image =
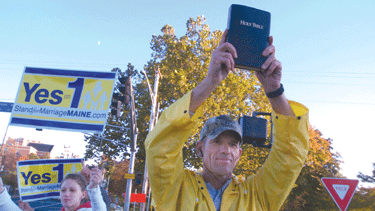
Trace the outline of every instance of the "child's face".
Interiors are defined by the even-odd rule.
[[[68,208],[74,210],[79,207],[82,199],[86,197],[86,191],[82,191],[82,189],[76,181],[71,179],[66,179],[61,186],[60,194],[61,200],[62,205],[66,208]]]

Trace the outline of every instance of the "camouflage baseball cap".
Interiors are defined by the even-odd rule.
[[[236,132],[239,136],[240,140],[240,144],[242,144],[243,140],[242,139],[242,129],[240,125],[236,122],[229,116],[225,115],[219,115],[221,116],[214,117],[207,120],[202,129],[200,135],[200,140],[198,141],[202,141],[203,138],[207,137],[211,139],[211,140],[214,139],[223,132],[228,130]]]

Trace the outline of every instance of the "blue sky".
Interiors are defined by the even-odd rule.
[[[371,119],[375,119],[375,52],[374,1],[194,1],[70,1],[49,1],[4,1],[0,8],[0,101],[13,102],[16,97],[18,88],[25,66],[80,70],[109,71],[116,66],[124,70],[129,62],[141,70],[151,57],[150,41],[153,34],[161,34],[161,28],[166,24],[173,25],[178,36],[185,34],[187,18],[204,14],[211,29],[225,30],[227,23],[228,8],[233,2],[269,11],[271,15],[271,30],[276,48],[276,56],[283,64],[283,82],[288,98],[305,104],[310,110],[310,122],[323,133],[324,137],[333,139],[334,150],[340,152],[344,161],[342,173],[349,178],[354,179],[359,170],[370,175],[375,157],[372,152],[375,141]],[[74,140],[74,152],[83,155],[85,143],[82,134],[78,133],[45,130],[39,133],[32,129],[10,126],[7,135],[14,138],[21,137],[32,140],[40,140],[46,143],[54,144],[57,151],[65,144],[73,144],[70,140]],[[0,113],[0,133],[3,138],[9,118],[9,113]]]

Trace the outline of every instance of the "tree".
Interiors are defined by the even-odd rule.
[[[28,160],[31,160],[40,159],[39,156],[35,153],[30,153],[28,157]]]
[[[17,181],[17,174],[16,172],[17,168],[17,164],[16,164],[20,157],[16,156],[16,148],[11,146],[5,146],[2,158],[2,166],[1,175],[0,175],[2,179],[4,184],[9,185],[14,189],[18,186]]]
[[[152,82],[155,75],[155,70],[159,69],[162,75],[160,82],[158,100],[160,103],[159,111],[161,112],[174,102],[190,91],[195,87],[205,78],[210,60],[212,51],[217,47],[223,32],[216,30],[211,32],[209,26],[205,23],[206,19],[198,15],[197,19],[190,18],[187,22],[187,31],[182,37],[178,38],[172,26],[166,24],[162,29],[162,35],[157,36],[153,35],[151,43],[152,54],[152,58],[145,67],[145,71]],[[270,111],[270,107],[261,88],[252,71],[235,69],[220,85],[206,101],[204,105],[205,109],[201,124],[194,130],[192,135],[189,139],[184,148],[184,162],[186,167],[192,167],[197,168],[201,167],[201,160],[196,156],[194,143],[199,137],[199,133],[204,121],[211,117],[226,114],[230,115],[232,118],[237,119],[242,115],[250,115],[252,111]],[[136,96],[146,105],[148,109],[138,110],[148,126],[150,100],[148,95]],[[144,134],[140,134],[140,140],[145,140],[147,133],[147,126]],[[146,83],[141,83],[144,91],[139,93],[147,92]]]
[[[156,71],[161,73],[158,97],[159,105],[157,111],[162,112],[173,103],[195,87],[205,78],[212,52],[218,45],[222,32],[217,30],[211,31],[209,27],[205,22],[205,18],[199,16],[195,19],[191,18],[187,21],[187,32],[182,36],[177,38],[174,28],[169,25],[162,26],[162,35],[153,35],[151,40],[152,58],[144,67],[144,73],[153,85]],[[227,114],[236,119],[243,115],[250,115],[254,111],[270,112],[271,108],[260,85],[253,72],[245,70],[235,69],[216,89],[212,95],[204,102],[205,111],[201,122],[187,141],[183,150],[185,167],[194,168],[201,168],[201,159],[196,155],[194,142],[198,140],[200,130],[207,119],[211,117],[223,114]],[[324,176],[339,176],[340,154],[332,152],[332,140],[323,138],[319,130],[310,126],[310,150],[306,164],[297,180],[296,185],[284,206],[284,210],[290,209],[295,210],[313,210],[315,205],[317,209],[336,206],[320,182],[320,178]],[[143,170],[145,157],[144,141],[147,137],[149,125],[151,101],[146,77],[129,64],[128,69],[133,70],[134,94],[137,113],[138,139],[137,163],[135,172]],[[234,173],[249,176],[255,173],[265,161],[269,153],[268,149],[253,147],[249,145],[244,145],[242,155]],[[128,155],[128,151],[120,146],[92,136],[87,136],[88,146],[85,157],[96,157],[103,153],[110,155],[120,155],[124,158]],[[106,127],[105,138],[111,140],[118,140],[125,145],[129,143],[128,132]],[[111,115],[108,119],[108,124],[128,125],[129,110],[124,106],[124,112],[118,123]],[[118,188],[111,178],[110,187]],[[118,175],[118,183],[124,185],[124,181],[120,182],[120,175]],[[125,75],[119,68],[113,70]],[[123,177],[124,171],[116,172]],[[321,204],[317,203],[322,200]]]
[[[50,153],[48,152],[42,157],[40,158],[43,159],[50,159],[51,157],[50,158]]]
[[[339,174],[341,160],[340,154],[336,152],[332,152],[333,149],[331,145],[333,140],[329,138],[323,138],[322,132],[309,125],[309,150],[307,159],[303,168],[297,180],[295,185],[283,206],[282,210],[324,210],[335,209],[336,206],[320,179],[323,177],[344,177]]]
[[[2,166],[3,164],[2,170],[5,171],[15,171],[16,169],[16,164],[20,157],[16,155],[16,148],[14,147],[5,147],[3,154],[2,161]]]
[[[375,195],[375,188],[365,187],[360,187],[355,193],[351,202],[348,208],[348,210],[363,211],[370,211],[375,210],[375,199],[374,201]]]
[[[372,176],[363,174],[362,172],[359,172],[359,175],[358,173],[357,178],[361,179],[362,182],[373,183],[375,183],[375,163],[373,163],[374,170],[372,172],[373,175]]]
[[[130,134],[126,127],[129,127],[129,109],[127,105],[123,104],[122,107],[123,112],[120,118],[118,118],[109,112],[108,113],[107,125],[104,132],[103,137],[99,134],[85,135],[85,141],[88,142],[86,146],[85,158],[95,159],[99,164],[102,154],[111,159],[122,158],[126,158],[129,154],[129,149],[125,146],[129,145],[130,140],[129,136]],[[139,75],[132,65],[129,63],[128,68],[124,73],[121,69],[117,68],[112,69],[112,72],[118,72],[118,78],[128,77],[128,73],[131,72],[133,77]],[[119,81],[116,81],[115,92],[119,92],[119,88],[121,85]],[[121,129],[109,126],[114,125],[118,127],[124,127]]]
[[[22,147],[20,140],[23,141],[23,138],[15,139],[9,137],[6,143],[4,146],[2,160],[2,166],[3,164],[0,177],[1,176],[5,184],[12,186],[12,188],[16,188],[18,186],[17,181],[17,161],[26,160],[40,159],[38,155],[35,153],[30,153],[29,155],[21,157],[23,156],[19,152]]]
[[[151,40],[152,58],[145,67],[144,70],[152,85],[154,81],[156,69],[160,71],[161,75],[158,97],[159,106],[157,112],[162,112],[171,104],[198,85],[205,78],[212,52],[217,46],[223,32],[216,30],[211,32],[209,26],[205,23],[205,18],[198,16],[196,20],[190,18],[187,22],[187,32],[180,38],[177,37],[172,26],[166,25],[162,28],[162,35],[153,35]],[[236,119],[243,115],[250,115],[252,111],[270,111],[270,107],[258,81],[255,78],[253,72],[236,69],[233,73],[228,76],[214,92],[204,105],[206,109],[203,117],[202,122],[211,117],[226,113]],[[135,79],[133,84],[137,114],[137,125],[139,130],[137,160],[139,162],[135,169],[143,169],[145,158],[144,141],[147,137],[150,114],[151,101],[147,83],[145,76],[130,65],[127,68],[132,70]],[[126,149],[109,141],[99,139],[93,136],[86,136],[85,139],[88,143],[85,157],[90,158],[98,157],[103,153],[112,157],[120,155],[124,158],[130,153]],[[196,157],[194,143],[198,138],[200,129],[204,125],[200,124],[188,141],[184,149],[184,158],[185,166],[197,168],[201,166],[200,158]],[[120,131],[117,129],[106,127],[104,134],[105,138],[111,140],[118,140],[122,143],[129,144],[128,131]],[[124,108],[124,113],[121,118],[121,123],[117,123],[112,115],[108,118],[108,124],[124,125],[128,125],[128,108]],[[125,74],[118,68],[113,69],[121,74]],[[255,148],[255,151],[264,150]]]
[[[127,159],[126,161],[116,162],[114,165],[115,167],[110,179],[109,186],[109,190],[110,194],[118,197],[122,197],[122,194],[125,193],[126,189],[126,185],[127,181],[124,177],[124,172],[125,174],[128,170],[129,166],[129,162]]]
[[[375,210],[375,200],[374,202],[375,194],[375,187],[360,187],[356,192],[350,205],[349,208],[358,211],[366,211]],[[375,163],[373,163],[374,170],[372,172],[373,176],[363,174],[361,171],[357,176],[362,182],[371,183],[375,183]]]

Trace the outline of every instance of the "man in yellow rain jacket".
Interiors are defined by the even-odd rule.
[[[187,210],[215,211],[270,210],[278,211],[289,194],[304,164],[308,151],[308,109],[300,104],[286,99],[281,82],[282,65],[275,57],[275,48],[272,44],[273,38],[269,38],[270,46],[263,51],[263,56],[269,56],[262,68],[264,72],[256,72],[256,75],[268,97],[273,110],[272,116],[274,125],[274,143],[270,154],[264,165],[255,175],[245,178],[233,176],[232,172],[241,154],[242,132],[240,126],[227,116],[220,116],[209,119],[202,128],[200,140],[196,143],[196,150],[203,162],[203,171],[198,173],[184,168],[182,150],[184,144],[192,132],[203,113],[202,104],[212,92],[234,67],[234,60],[237,56],[236,50],[230,43],[225,42],[229,31],[225,30],[217,49],[213,52],[206,78],[195,88],[173,104],[163,112],[158,123],[148,136],[145,143],[149,176],[152,193],[153,204],[156,210],[166,211]]]

